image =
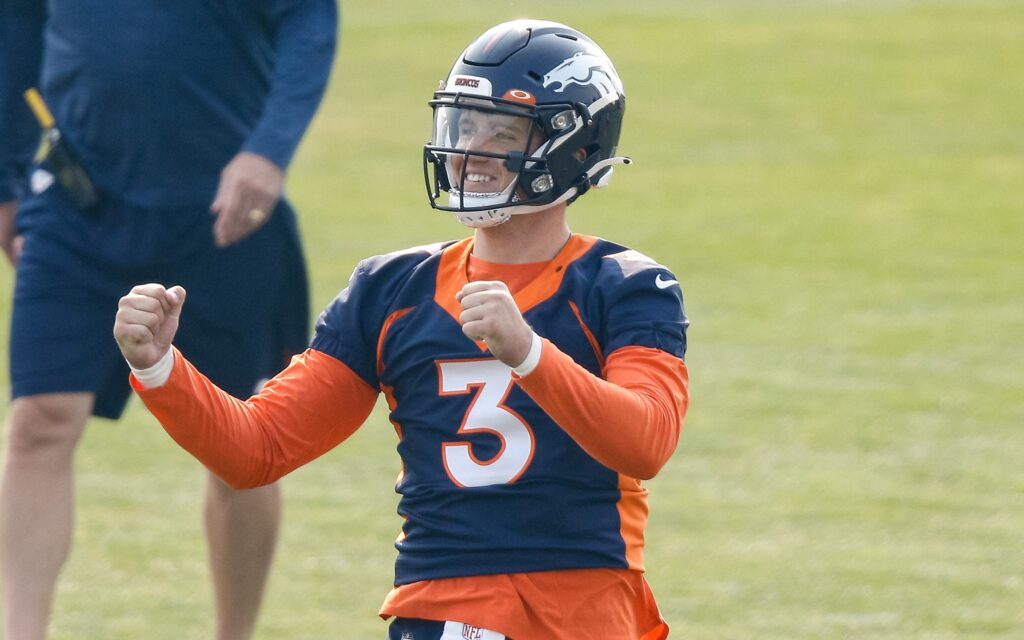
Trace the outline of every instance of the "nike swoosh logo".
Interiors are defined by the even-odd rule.
[[[655,281],[656,286],[660,289],[665,289],[674,285],[679,285],[678,281],[673,279],[665,280],[662,279],[662,275],[658,274]]]

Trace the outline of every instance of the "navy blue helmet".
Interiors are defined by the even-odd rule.
[[[492,226],[508,220],[511,215],[537,212],[562,202],[572,202],[592,187],[606,185],[614,164],[631,162],[628,158],[615,157],[626,103],[621,82],[609,58],[589,37],[563,24],[533,20],[519,20],[496,25],[474,41],[460,56],[430,102],[434,115],[433,139],[424,148],[424,176],[432,208],[454,213],[462,223],[474,227]],[[449,195],[443,204],[441,191]]]

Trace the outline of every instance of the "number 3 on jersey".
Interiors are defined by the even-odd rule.
[[[442,396],[472,393],[476,387],[476,393],[459,429],[458,434],[488,433],[500,439],[501,445],[498,452],[491,459],[482,461],[475,456],[469,442],[447,442],[442,445],[443,462],[450,478],[460,487],[475,487],[511,483],[518,479],[530,464],[534,450],[534,436],[528,424],[517,414],[503,404],[513,384],[511,368],[496,359],[479,360],[442,361],[437,363],[439,375],[439,391]]]

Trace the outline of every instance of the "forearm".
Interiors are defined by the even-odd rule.
[[[142,400],[174,440],[230,485],[236,488],[250,488],[270,483],[339,444],[360,426],[372,409],[377,393],[343,364],[323,353],[307,350],[265,386],[260,393],[244,402],[221,391],[178,353],[172,373],[164,385],[146,390],[133,376],[132,383]]]
[[[286,169],[324,94],[334,57],[337,37],[338,14],[335,0],[279,0],[269,3],[269,11],[275,24],[274,43],[276,60],[269,94],[259,123],[245,144],[243,150],[258,154],[272,161],[282,170]]]
[[[46,16],[45,2],[41,0],[8,0],[0,4],[0,202],[15,200],[21,195],[25,175],[34,149],[39,137],[39,129],[22,97],[24,90],[38,83],[42,53],[42,34]]]
[[[677,445],[688,402],[686,364],[678,358],[655,349],[632,347],[621,349],[610,355],[605,370],[606,380],[593,375],[548,341],[544,341],[540,363],[529,375],[519,379],[518,383],[545,412],[589,454],[604,465],[629,477],[644,479],[652,478],[670,457]]]

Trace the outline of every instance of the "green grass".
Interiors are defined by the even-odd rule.
[[[615,239],[656,257],[678,273],[688,299],[693,403],[679,451],[651,486],[648,577],[676,637],[693,639],[1008,639],[1024,637],[1024,368],[1024,88],[1024,3],[1017,1],[724,2],[667,0],[468,3],[467,1],[346,3],[343,48],[328,97],[291,171],[289,189],[302,214],[317,312],[334,296],[360,256],[462,235],[462,227],[425,206],[419,148],[429,133],[428,97],[462,45],[500,19],[534,14],[575,24],[603,44],[625,80],[629,106],[621,149],[637,162],[617,172],[611,189],[588,196],[570,211],[574,229]],[[54,621],[54,639],[143,638],[177,640],[209,637],[211,611],[199,515],[202,473],[136,403],[120,424],[96,422],[81,443],[78,459],[79,514],[75,550],[61,585]],[[395,437],[380,410],[350,442],[287,479],[285,528],[258,638],[379,638],[385,628],[374,614],[390,582],[399,519],[394,515]],[[8,316],[10,270],[0,273],[0,316]]]

